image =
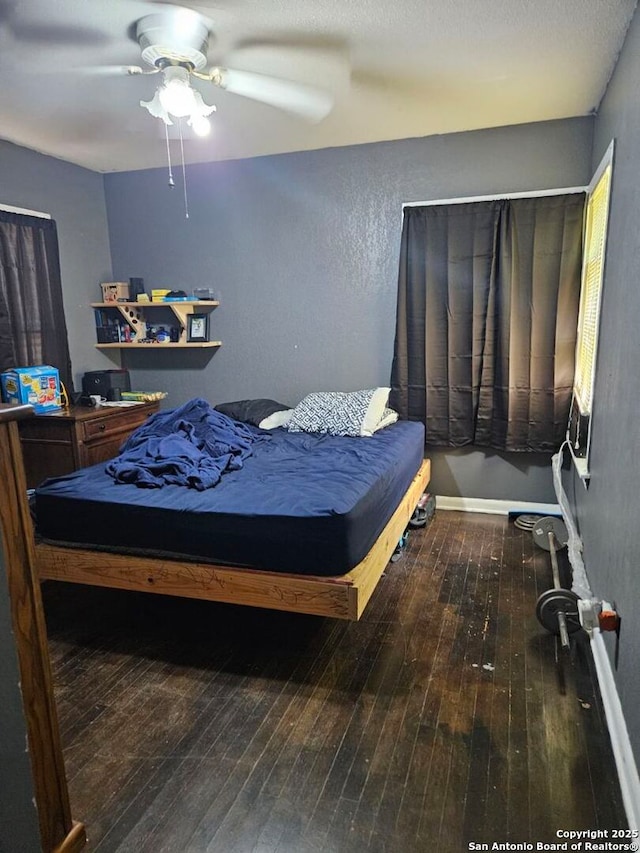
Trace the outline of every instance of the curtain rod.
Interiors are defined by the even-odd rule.
[[[3,204],[0,203],[0,210],[3,211],[22,215],[33,216],[50,220],[52,218],[50,214],[46,213],[12,206]]]
[[[408,202],[402,203],[402,208],[417,206],[425,206],[446,205],[490,201],[506,199],[511,199],[548,196],[583,193],[588,191],[588,187],[584,186],[582,187],[572,187],[511,193],[502,193],[498,194],[468,197],[452,198],[436,200]]]

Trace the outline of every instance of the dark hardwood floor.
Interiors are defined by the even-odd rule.
[[[534,617],[537,596],[552,585],[549,555],[504,517],[439,512],[426,529],[412,531],[404,558],[389,566],[360,623],[52,583],[43,586],[56,691],[73,814],[86,823],[90,850],[102,853],[259,853],[464,851],[473,842],[558,842],[557,829],[623,828],[626,824],[587,637],[575,634],[567,656]]]

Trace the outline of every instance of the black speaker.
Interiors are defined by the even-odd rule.
[[[91,371],[84,374],[82,380],[82,389],[85,394],[98,394],[110,401],[121,398],[121,391],[131,391],[130,377],[127,369],[113,369],[111,370],[95,371]]]
[[[130,290],[129,300],[135,302],[138,294],[141,294],[145,292],[144,287],[144,282],[143,278],[129,278]]]

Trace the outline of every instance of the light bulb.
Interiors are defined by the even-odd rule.
[[[162,105],[167,112],[176,117],[183,117],[191,114],[195,107],[195,93],[188,81],[175,78],[167,81],[161,88],[159,92],[159,98]]]
[[[193,114],[188,123],[192,128],[196,135],[202,137],[206,136],[210,133],[211,125],[209,119],[204,116],[197,114]]]

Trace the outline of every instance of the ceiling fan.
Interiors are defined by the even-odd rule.
[[[200,93],[192,84],[193,79],[206,81],[229,92],[267,104],[301,117],[311,122],[318,122],[327,116],[333,107],[334,97],[331,89],[253,71],[216,66],[208,67],[207,53],[212,34],[208,20],[192,9],[180,7],[143,17],[135,25],[135,37],[139,45],[144,66],[125,66],[125,72],[131,75],[162,74],[162,81],[151,100],[139,102],[152,116],[159,118],[167,125],[172,125],[175,119],[184,119],[197,135],[207,135],[209,128],[209,116],[217,107],[206,103]]]

